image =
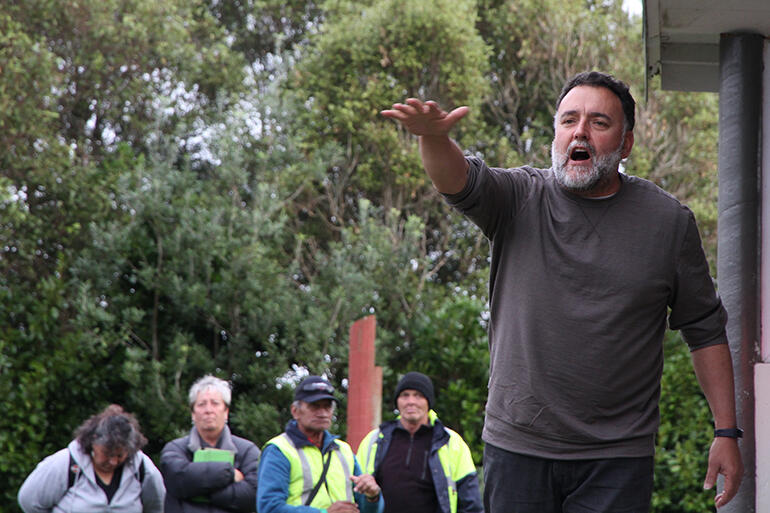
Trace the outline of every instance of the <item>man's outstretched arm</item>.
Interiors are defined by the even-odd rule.
[[[412,134],[419,136],[420,150],[423,165],[429,177],[439,192],[450,194],[460,192],[466,184],[468,165],[460,148],[449,138],[448,133],[457,122],[468,113],[468,107],[459,107],[448,113],[442,110],[436,102],[428,101],[424,103],[417,99],[409,98],[405,104],[397,103],[390,109],[381,111],[382,116],[397,120]]]
[[[691,353],[694,370],[712,412],[716,429],[735,428],[737,424],[735,409],[734,384],[732,361],[727,344],[719,344],[696,350]],[[704,484],[704,489],[712,489],[719,473],[725,477],[724,490],[714,498],[716,507],[721,507],[732,499],[738,491],[743,473],[743,466],[737,438],[715,437],[709,452],[708,468]]]

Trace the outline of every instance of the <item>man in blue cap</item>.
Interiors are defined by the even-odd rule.
[[[307,376],[296,389],[291,409],[293,420],[289,421],[284,432],[267,442],[263,450],[258,472],[257,509],[260,513],[381,513],[384,504],[379,487],[371,475],[363,475],[353,452],[348,444],[329,432],[337,400],[334,395],[334,387],[325,379],[319,376]]]

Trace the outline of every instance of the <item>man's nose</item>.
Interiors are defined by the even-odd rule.
[[[580,119],[576,124],[575,129],[573,133],[573,138],[578,139],[588,139],[588,119]]]

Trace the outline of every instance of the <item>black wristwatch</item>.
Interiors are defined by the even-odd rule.
[[[725,429],[714,429],[714,437],[742,438],[743,436],[743,430],[739,428],[729,428]]]

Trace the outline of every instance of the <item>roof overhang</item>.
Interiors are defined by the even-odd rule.
[[[643,0],[646,73],[648,80],[656,74],[661,74],[661,88],[671,90],[719,92],[719,43],[721,34],[755,33],[770,37],[770,0]]]

